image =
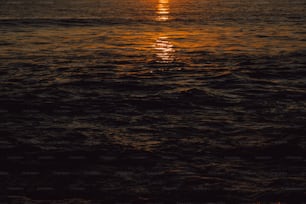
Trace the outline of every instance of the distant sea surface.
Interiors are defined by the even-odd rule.
[[[135,203],[158,202],[196,202],[203,201],[226,202],[254,202],[258,201],[281,202],[305,201],[306,181],[306,2],[302,0],[78,0],[8,0],[0,0],[0,163],[1,190],[0,199],[5,195],[10,195],[12,199],[25,201],[46,200],[51,203],[59,200],[76,203],[90,203],[98,200],[105,203],[117,201]]]

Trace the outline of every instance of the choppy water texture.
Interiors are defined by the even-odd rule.
[[[290,202],[304,201],[306,194],[305,162],[306,110],[306,5],[304,0],[242,0],[88,0],[10,1],[0,0],[0,94],[1,196],[10,195],[13,200],[36,202],[47,200],[51,203],[61,199],[61,203],[122,202],[142,203],[151,202],[194,202],[198,201],[253,202],[257,201]]]

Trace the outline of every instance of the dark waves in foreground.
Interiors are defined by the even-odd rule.
[[[113,68],[98,65],[75,68],[58,68],[53,70],[47,65],[33,63],[13,63],[8,65],[10,69],[2,70],[1,103],[1,131],[2,139],[1,148],[2,178],[2,193],[15,196],[10,199],[25,202],[29,199],[40,200],[55,200],[67,199],[71,202],[90,203],[92,199],[101,202],[130,202],[134,203],[153,202],[197,202],[201,201],[226,202],[277,201],[298,202],[304,199],[305,191],[305,115],[305,63],[304,52],[297,52],[284,55],[259,57],[255,56],[227,56],[215,58],[207,53],[191,53],[199,63],[208,63],[202,69],[174,62],[167,65],[149,60],[147,67],[135,72],[116,72],[114,68],[122,64],[120,60],[112,63]],[[223,66],[210,65],[209,61],[231,64],[232,70],[224,70]]]

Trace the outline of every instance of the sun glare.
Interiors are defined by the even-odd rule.
[[[169,6],[169,0],[159,0],[157,6],[157,10],[156,12],[158,16],[157,17],[157,21],[165,21],[169,20],[170,9]]]
[[[162,36],[164,37],[159,37],[156,41],[155,45],[154,46],[158,60],[157,62],[162,63],[170,63],[174,61],[174,55],[175,51],[173,47],[173,45],[168,39],[168,37]]]

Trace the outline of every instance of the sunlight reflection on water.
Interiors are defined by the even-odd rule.
[[[160,63],[170,63],[174,61],[175,57],[174,52],[175,54],[175,48],[174,50],[173,45],[168,39],[168,37],[162,36],[164,37],[159,37],[156,41],[154,45],[154,48],[156,52],[156,55],[158,58],[157,62]]]
[[[154,43],[154,47],[156,54],[157,58],[158,58],[157,62],[160,63],[170,63],[174,61],[174,55],[175,51],[173,47],[173,45],[168,39],[168,37],[164,36],[160,36],[162,37],[157,38],[155,44]],[[158,21],[168,21],[169,19],[170,9],[169,4],[169,0],[159,0],[157,5],[157,9],[156,14],[158,15],[156,19]]]
[[[159,21],[165,21],[169,20],[170,9],[169,6],[169,0],[159,0],[157,6],[157,10],[156,12],[158,16],[157,16],[156,20]]]

